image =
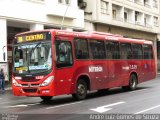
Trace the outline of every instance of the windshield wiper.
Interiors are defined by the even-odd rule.
[[[39,42],[38,42],[34,48],[30,50],[32,51],[29,52],[28,65],[28,71],[30,74],[29,66],[31,62],[31,56],[32,54],[39,45],[43,43]]]

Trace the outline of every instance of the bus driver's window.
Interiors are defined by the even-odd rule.
[[[72,50],[71,43],[68,41],[56,41],[56,57],[57,61],[56,61],[58,69],[60,67],[64,67],[71,66],[73,63],[72,54]]]
[[[68,47],[64,44],[66,43],[61,43],[59,46],[59,61],[61,62],[65,62],[65,60],[67,56],[66,57],[67,49],[66,47]]]

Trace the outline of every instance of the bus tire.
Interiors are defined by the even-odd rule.
[[[83,79],[79,79],[81,80],[78,80],[76,87],[76,93],[72,94],[73,98],[77,100],[82,100],[86,98],[87,94],[87,84]]]
[[[40,96],[41,99],[45,102],[50,101],[52,98],[52,96]]]
[[[123,89],[126,91],[132,91],[136,89],[137,88],[138,80],[136,75],[135,74],[131,74],[129,81],[129,85],[127,86],[123,86]]]

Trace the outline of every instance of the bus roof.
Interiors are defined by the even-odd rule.
[[[148,40],[138,39],[128,38],[121,36],[123,35],[118,35],[109,33],[101,32],[92,31],[92,32],[87,31],[83,32],[77,32],[64,30],[50,29],[46,29],[46,30],[30,31],[17,34],[16,36],[27,34],[39,32],[53,32],[57,35],[68,36],[78,37],[85,38],[99,39],[116,41],[123,42],[137,43],[142,44],[153,44],[153,42]]]

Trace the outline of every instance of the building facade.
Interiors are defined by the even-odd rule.
[[[84,11],[78,7],[78,1],[76,0],[0,0],[0,38],[1,42],[0,47],[0,68],[4,68],[6,75],[6,80],[10,80],[8,78],[12,76],[7,73],[11,73],[12,59],[12,49],[10,45],[13,41],[15,34],[26,31],[33,30],[41,30],[51,28],[60,29],[79,30],[83,30],[84,28]],[[3,60],[3,52],[5,52],[7,57],[6,58],[8,59]]]
[[[143,39],[149,40],[153,41],[154,45],[155,53],[159,56],[156,56],[157,62],[157,68],[159,72],[160,70],[160,52],[157,48],[157,44],[160,46],[157,41],[160,40],[160,35],[159,37],[160,29],[160,1],[158,0],[93,0],[83,0],[87,3],[87,7],[85,9],[85,25],[86,29],[91,28],[88,30],[91,30],[103,32],[107,32],[115,34],[119,34],[124,36],[127,37]]]

